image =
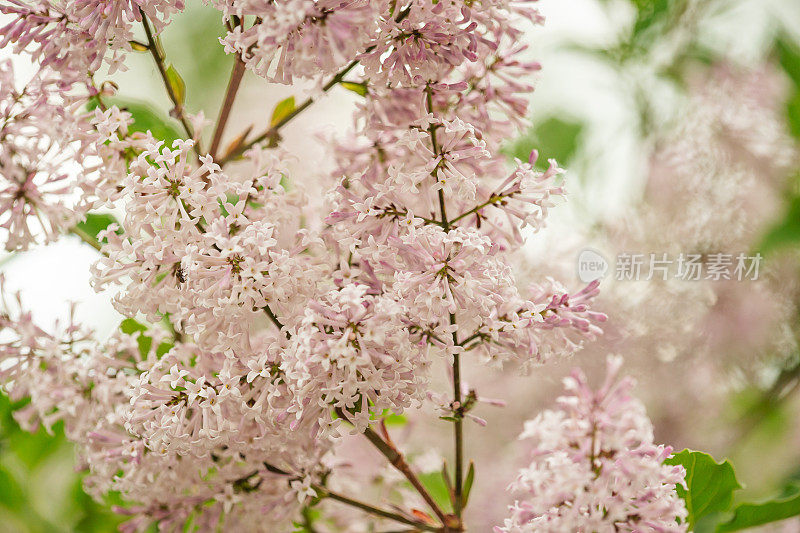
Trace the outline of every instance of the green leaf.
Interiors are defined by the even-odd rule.
[[[403,415],[393,414],[395,413],[390,413],[385,415],[383,419],[387,427],[400,426],[405,426],[408,422],[407,418]]]
[[[153,339],[150,336],[142,334],[150,328],[131,318],[125,318],[120,324],[119,328],[124,334],[136,337],[137,343],[139,347],[140,354],[144,357],[148,354],[152,346]],[[159,358],[169,351],[175,344],[164,341],[156,348],[156,354]]]
[[[140,52],[145,52],[149,50],[149,47],[145,44],[134,40],[130,40],[129,43],[132,49],[132,50]]]
[[[800,139],[800,90],[795,90],[786,103],[786,112],[789,131],[796,139]]]
[[[669,12],[670,4],[670,0],[634,0],[634,4],[637,10],[637,15],[635,23],[632,29],[632,37],[636,39],[659,23],[665,19]]]
[[[289,116],[295,109],[295,100],[294,96],[291,96],[279,102],[274,109],[270,122],[270,127],[276,126]]]
[[[132,335],[137,332],[147,331],[148,327],[131,318],[126,318],[121,322],[119,327],[121,331],[127,335]]]
[[[733,518],[719,525],[716,529],[717,533],[722,533],[750,528],[800,515],[800,487],[795,487],[794,494],[774,499],[761,503],[747,503],[741,504],[735,508]]]
[[[733,467],[728,460],[718,464],[709,454],[686,449],[666,459],[665,464],[682,465],[686,470],[686,483],[688,490],[679,485],[677,489],[678,495],[684,499],[688,513],[688,522],[690,531],[703,518],[728,510],[731,504],[734,492],[742,487],[736,479]]]
[[[5,469],[0,467],[0,505],[5,506],[10,509],[18,509],[26,504],[26,498],[23,490],[18,483]]]
[[[450,492],[442,476],[441,470],[436,472],[423,473],[419,475],[419,479],[431,495],[435,502],[446,512],[452,512],[452,505],[450,496]]]
[[[345,81],[339,82],[342,87],[359,95],[363,97],[367,96],[367,85],[364,83]]]
[[[790,199],[784,216],[774,225],[769,229],[763,238],[759,247],[760,251],[766,253],[787,246],[797,244],[800,239],[800,196],[795,196]]]
[[[88,213],[85,220],[77,224],[78,229],[92,237],[99,242],[98,235],[101,231],[105,230],[111,223],[117,223],[116,219],[112,214],[104,213]]]
[[[474,462],[470,460],[470,463],[467,474],[465,478],[463,487],[462,492],[462,508],[466,508],[468,503],[470,494],[474,481],[475,473],[475,469]]]
[[[788,76],[792,79],[796,86],[800,87],[800,49],[789,37],[783,36],[776,39],[775,46],[780,64]]]
[[[186,85],[183,79],[174,67],[173,65],[169,65],[166,71],[167,80],[175,96],[178,105],[183,106],[186,100]]]
[[[527,161],[532,150],[538,149],[540,155],[536,164],[537,168],[544,169],[548,166],[548,159],[552,158],[557,160],[560,165],[567,166],[576,152],[583,129],[583,123],[551,117],[539,123],[525,135],[514,142],[505,150],[508,155]]]

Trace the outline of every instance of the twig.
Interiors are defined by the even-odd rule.
[[[147,39],[147,47],[153,58],[168,95],[174,106],[173,110],[174,114],[181,123],[186,133],[190,138],[194,139],[194,132],[192,127],[185,115],[182,102],[180,101],[169,80],[164,60],[154,37],[150,23],[146,15],[140,8],[140,13],[142,18],[142,22]],[[203,154],[199,141],[194,145],[195,151],[199,154]]]
[[[348,497],[327,488],[318,484],[312,484],[311,487],[317,494],[321,498],[328,498],[361,510],[370,514],[415,527],[419,530],[437,532],[441,530],[438,527],[424,523],[391,511],[385,510],[365,502]],[[270,472],[281,475],[290,476],[292,475],[288,472],[268,463],[264,463],[265,468]]]
[[[281,331],[283,332],[284,326],[277,317],[267,304],[263,309],[263,310],[273,324]],[[291,338],[291,335],[287,332],[285,332],[287,338]]]
[[[462,522],[463,500],[462,496],[463,490],[463,417],[457,416],[454,421],[455,472],[454,477],[454,512],[460,526]],[[460,354],[457,350],[453,355],[453,405],[461,406],[461,381]],[[438,192],[438,197],[441,216],[441,224],[445,232],[450,229],[451,223],[447,217],[443,188],[439,187]],[[441,155],[436,134],[436,125],[431,123],[428,130],[431,140],[433,153],[436,158]],[[433,91],[429,85],[426,89],[426,105],[428,113],[433,113]],[[459,344],[456,329],[453,327],[452,338],[454,347],[458,350]],[[456,326],[456,319],[454,313],[449,313],[449,322],[451,326]],[[438,177],[434,168],[432,175],[438,184]]]
[[[96,250],[102,253],[101,251],[102,245],[93,237],[88,233],[79,227],[75,226],[69,229],[70,233],[79,237],[82,241],[91,246]]]
[[[227,88],[224,100],[215,128],[209,154],[215,158],[232,108],[245,71],[245,64],[241,57],[237,53]]]
[[[445,527],[452,526],[451,521],[436,502],[428,491],[421,482],[400,451],[382,438],[369,427],[362,433],[373,445],[389,462],[396,469],[406,477],[406,478],[440,520]],[[337,409],[337,414],[344,419],[346,419],[341,409]]]

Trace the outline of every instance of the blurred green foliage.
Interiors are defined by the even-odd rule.
[[[540,155],[535,166],[544,171],[548,166],[548,159],[554,159],[562,166],[568,165],[578,149],[584,127],[581,122],[562,117],[549,117],[540,121],[527,133],[510,144],[505,151],[508,156],[517,158],[523,161],[527,161],[532,150],[537,149]]]
[[[56,424],[51,435],[41,428],[35,433],[24,432],[12,418],[12,411],[22,404],[13,405],[5,395],[0,394],[0,530],[4,533],[58,533],[75,532],[86,533],[114,531],[123,518],[110,511],[110,507],[98,504],[82,491],[81,484],[81,475],[74,471],[75,460],[73,446],[65,439],[61,422]]]

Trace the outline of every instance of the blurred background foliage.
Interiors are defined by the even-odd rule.
[[[595,39],[582,39],[580,24],[572,33],[563,31],[547,46],[556,53],[580,57],[589,72],[606,72],[604,79],[592,83],[615,87],[626,94],[622,99],[637,139],[628,147],[631,152],[652,150],[652,139],[675,119],[676,101],[686,91],[690,75],[722,61],[731,61],[729,43],[736,40],[736,26],[730,26],[726,35],[725,18],[738,9],[753,9],[768,21],[762,25],[764,33],[751,57],[742,61],[768,63],[783,73],[787,87],[784,107],[787,129],[800,144],[800,20],[782,16],[792,12],[797,0],[588,0],[578,4],[588,12],[583,17],[611,20],[613,31]],[[22,431],[12,419],[10,402],[0,394],[0,532],[112,532],[122,520],[110,510],[112,502],[96,503],[81,490],[81,474],[75,470],[74,452],[58,424],[50,435],[42,429],[32,434]],[[626,173],[612,164],[599,169],[600,153],[617,137],[593,123],[591,107],[606,105],[601,99],[593,100],[590,86],[585,107],[575,108],[547,94],[542,102],[535,98],[532,128],[506,146],[507,155],[525,160],[534,147],[541,154],[537,164],[543,168],[552,157],[575,174],[582,187],[576,196],[584,202],[611,186],[598,176]],[[224,33],[218,12],[197,1],[188,1],[186,10],[163,34],[163,47],[187,86],[187,108],[214,120],[232,61],[215,42]],[[762,386],[738,390],[729,404],[730,417],[742,420],[742,442],[730,452],[738,457],[756,456],[787,431],[797,417],[786,401],[800,384],[800,357],[796,353],[774,370],[774,377]],[[165,113],[170,104],[159,87],[147,54],[133,54],[128,72],[117,75],[115,81],[122,89],[115,102],[132,112],[136,121],[135,129],[151,131],[168,141],[179,136],[179,125]],[[800,248],[800,169],[784,193],[784,207],[765,234],[758,250],[765,254],[796,253]],[[786,469],[784,478],[746,487],[741,497],[794,496],[800,479],[800,466]],[[559,73],[549,71],[547,63],[541,81],[559,85]],[[249,79],[251,93],[264,90],[257,80]],[[543,1],[541,7],[546,16],[555,2]],[[533,46],[548,36],[530,35]],[[268,115],[246,119],[255,122],[268,120]],[[601,209],[608,208],[600,196]]]
[[[20,405],[12,405],[6,396],[0,394],[0,531],[40,533],[73,532],[89,533],[114,531],[123,518],[113,513],[110,506],[97,503],[82,490],[80,474],[75,471],[75,460],[73,446],[65,439],[61,422],[56,424],[51,435],[41,428],[33,434],[21,429],[12,417],[12,411]]]

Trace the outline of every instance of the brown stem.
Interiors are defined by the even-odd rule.
[[[181,123],[186,133],[190,139],[194,139],[194,132],[192,127],[185,115],[182,102],[178,98],[169,80],[164,60],[154,37],[150,23],[146,15],[140,9],[140,13],[142,18],[142,23],[148,42],[147,47],[153,58],[161,78],[169,97],[173,104],[173,113]],[[199,141],[194,145],[196,153],[203,154]]]
[[[463,416],[457,416],[454,422],[455,471],[454,477],[455,481],[454,486],[454,511],[460,522],[462,517],[463,507],[463,458],[464,454],[463,445]],[[453,383],[454,405],[457,404],[460,410],[462,399],[461,394],[460,357],[460,353],[457,352],[453,354]],[[452,334],[454,346],[458,347],[457,333],[454,330]],[[455,315],[450,313],[449,320],[451,325],[456,325]]]
[[[442,530],[438,527],[421,522],[392,511],[385,510],[365,502],[338,493],[318,484],[312,484],[311,486],[320,498],[328,498],[361,510],[370,514],[415,527],[417,530],[437,532]],[[274,466],[268,463],[263,463],[268,471],[279,475],[292,476],[289,472]]]
[[[237,54],[231,73],[224,100],[215,128],[209,153],[214,158],[215,158],[232,108],[245,71],[245,64],[241,57]]]
[[[441,531],[437,526],[426,524],[406,517],[398,513],[393,512],[378,508],[370,504],[351,498],[350,498],[317,485],[312,485],[315,491],[322,497],[326,497],[339,502],[362,510],[368,513],[385,518],[414,527],[418,530],[431,531]]]
[[[449,519],[424,486],[406,460],[404,456],[399,450],[379,436],[375,431],[368,427],[363,434],[373,445],[389,462],[394,467],[405,477],[445,526],[452,525],[452,519]],[[344,418],[344,413],[337,409],[341,417]]]

